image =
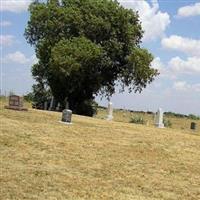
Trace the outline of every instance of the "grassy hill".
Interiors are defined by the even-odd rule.
[[[143,118],[145,122],[145,125],[147,122],[149,126],[154,127],[154,114],[150,114],[139,112],[132,112],[125,110],[125,111],[117,109],[115,110],[114,111],[114,121],[120,122],[124,122],[129,123],[131,119],[131,118],[138,117],[140,117],[139,116]],[[197,130],[200,134],[200,120],[193,120],[187,117],[187,118],[185,117],[183,118],[170,115],[165,115],[164,113],[164,118],[167,122],[169,120],[171,123],[171,128],[176,129],[180,129],[184,131],[189,131],[190,129],[191,122],[195,122],[196,123],[198,128]],[[102,109],[99,109],[96,118],[103,119],[105,119],[106,114],[107,116],[107,111],[108,110],[100,108]]]
[[[0,182],[0,199],[5,200],[17,199],[46,200],[63,200],[67,199],[71,200],[94,199],[104,200],[108,199],[133,200],[151,200],[156,199],[175,200],[179,199],[194,200],[200,199],[200,132],[193,133],[188,130],[172,129],[157,129],[151,126],[146,126],[120,122],[109,122],[104,120],[73,115],[73,124],[69,126],[59,123],[61,117],[61,113],[34,110],[26,112],[21,112],[3,109],[3,102],[0,109],[0,155],[1,159],[0,166],[1,171]]]

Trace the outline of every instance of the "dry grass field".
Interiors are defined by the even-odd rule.
[[[186,129],[157,129],[151,126],[138,125],[121,122],[111,122],[101,119],[84,117],[73,115],[73,124],[69,126],[59,123],[61,117],[61,113],[34,110],[30,109],[28,112],[24,112],[5,110],[1,105],[0,113],[0,199],[5,200],[84,200],[105,200],[109,199],[118,200],[200,200],[200,132],[193,133]]]
[[[122,122],[129,123],[131,118],[134,117],[140,116],[146,121],[144,122],[148,122],[149,126],[153,127],[154,125],[154,115],[145,113],[138,113],[126,111],[118,110],[114,110],[114,121],[118,122]],[[172,123],[172,127],[170,128],[176,129],[180,129],[184,131],[188,131],[190,128],[191,122],[195,122],[196,123],[198,128],[197,131],[198,132],[200,133],[200,120],[194,120],[185,118],[181,118],[170,116],[165,116],[164,114],[164,119],[168,120]],[[105,118],[107,114],[107,110],[103,109],[99,109],[97,116],[94,117],[101,119],[105,119]]]

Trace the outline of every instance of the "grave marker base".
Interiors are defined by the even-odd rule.
[[[72,123],[70,122],[66,122],[60,121],[58,122],[66,125],[72,125]]]
[[[28,109],[26,108],[15,106],[4,106],[5,109],[9,109],[19,111],[28,111]]]

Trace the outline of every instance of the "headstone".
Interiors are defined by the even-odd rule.
[[[113,106],[112,102],[109,102],[108,107],[108,113],[107,120],[111,121],[113,118]]]
[[[196,130],[196,124],[197,123],[193,122],[191,124],[191,128],[190,126],[191,130]]]
[[[163,112],[161,108],[159,108],[155,116],[155,126],[159,128],[164,128],[163,117]]]
[[[72,118],[72,111],[67,109],[64,109],[62,113],[62,122],[69,123],[70,125]]]
[[[69,104],[67,98],[66,100],[66,104],[65,109],[69,109]]]
[[[48,108],[48,102],[46,100],[44,103],[44,110],[47,110]]]
[[[10,109],[22,111],[28,111],[28,109],[23,107],[23,98],[19,96],[15,95],[11,95],[10,97],[9,95],[9,105],[4,107],[7,109]]]
[[[56,111],[59,111],[60,109],[60,103],[58,103],[56,109]]]
[[[54,100],[54,97],[52,97],[51,100],[49,110],[50,112],[53,108]]]

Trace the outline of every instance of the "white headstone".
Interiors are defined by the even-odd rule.
[[[163,117],[163,112],[161,108],[159,108],[155,116],[155,126],[159,128],[164,128]]]
[[[54,97],[53,98],[52,96],[50,105],[49,110],[52,110],[53,109]]]
[[[108,107],[108,113],[107,120],[112,120],[113,118],[113,106],[112,102],[109,102]]]

